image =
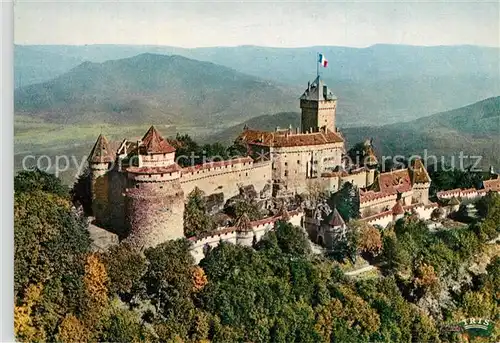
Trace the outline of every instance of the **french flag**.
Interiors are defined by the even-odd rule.
[[[318,63],[319,63],[324,67],[326,68],[328,64],[328,61],[323,54],[319,54],[319,58]]]

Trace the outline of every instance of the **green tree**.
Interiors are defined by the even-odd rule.
[[[336,207],[341,216],[348,222],[352,219],[356,219],[360,217],[359,208],[359,191],[356,186],[349,182],[345,182],[342,186],[339,191],[333,194],[330,198],[328,202],[331,207]]]
[[[196,187],[188,196],[186,206],[185,204],[184,219],[184,233],[186,237],[190,237],[213,231],[215,228],[215,224],[212,219],[207,213],[206,206],[206,202],[203,191]]]
[[[121,244],[111,247],[108,252],[104,255],[104,261],[108,276],[110,280],[109,286],[110,292],[120,295],[121,299],[129,302],[133,301],[136,296],[140,294],[142,285],[141,279],[145,272],[147,267],[145,257],[137,251],[129,244],[123,241]]]
[[[90,170],[87,166],[83,172],[79,175],[77,180],[70,191],[70,193],[73,204],[79,204],[83,207],[84,213],[88,216],[92,216],[92,205],[91,182],[92,182]]]
[[[194,264],[194,260],[189,250],[190,242],[184,239],[182,239],[163,243],[153,248],[147,249],[144,253],[148,262],[146,272],[141,280],[145,286],[146,296],[152,303],[163,317],[176,316],[180,317],[193,306],[190,297],[193,289],[192,278],[192,267]]]
[[[30,192],[41,191],[56,195],[63,198],[69,197],[69,188],[62,184],[61,180],[54,175],[45,172],[39,169],[35,169],[31,171],[22,171],[17,174],[14,179],[14,187],[15,193],[26,193]]]

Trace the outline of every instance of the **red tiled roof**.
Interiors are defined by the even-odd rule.
[[[180,166],[175,163],[174,164],[164,167],[129,167],[125,170],[128,172],[136,174],[157,174],[168,173],[180,171],[183,169]]]
[[[221,161],[204,163],[205,164],[195,165],[196,166],[182,168],[182,173],[188,173],[197,171],[205,169],[220,167],[226,166],[243,163],[249,163],[254,161],[251,157],[242,157],[244,158],[239,158]]]
[[[378,199],[392,195],[396,194],[394,193],[377,192],[371,191],[367,191],[361,194],[360,192],[360,201],[361,203]]]
[[[170,145],[161,135],[156,129],[153,124],[142,139],[142,144],[140,148],[141,150],[145,150],[146,153],[150,153],[155,154],[160,153],[162,154],[175,152],[175,148]]]
[[[246,144],[259,145],[273,147],[287,147],[302,146],[317,145],[335,143],[340,143],[344,141],[340,135],[334,132],[328,130],[325,132],[303,133],[293,133],[286,131],[269,132],[265,131],[249,130],[247,129],[241,133],[238,139],[248,143]]]
[[[408,169],[399,169],[401,170],[396,170],[379,174],[378,178],[378,185],[380,192],[392,194],[399,192],[401,193],[409,191],[413,188],[412,187],[410,176]]]

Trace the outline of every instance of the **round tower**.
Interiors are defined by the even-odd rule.
[[[173,240],[184,237],[183,228],[184,202],[184,194],[180,182],[180,171],[172,169],[170,170],[165,170],[163,174],[159,173],[144,174],[132,171],[128,173],[130,184],[125,193],[125,210],[126,216],[125,220],[128,234],[127,240],[131,242],[138,247],[145,248],[153,246],[169,240]]]
[[[180,183],[181,169],[175,162],[175,150],[159,133],[156,129],[152,126],[132,153],[137,157],[137,165],[127,168],[128,187],[125,192],[125,220],[127,228],[127,240],[140,248],[151,247],[166,241],[184,237],[183,228],[184,200],[184,193]]]

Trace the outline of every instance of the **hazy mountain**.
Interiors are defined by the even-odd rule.
[[[429,114],[464,106],[473,102],[500,94],[500,76],[498,72],[500,66],[499,49],[473,46],[441,46],[431,47],[392,45],[376,45],[366,48],[333,47],[329,46],[298,48],[274,48],[254,46],[197,48],[191,49],[162,46],[87,45],[83,46],[16,46],[15,76],[17,85],[25,85],[42,80],[46,81],[62,73],[64,68],[74,66],[84,61],[101,62],[112,59],[127,58],[144,52],[179,55],[194,59],[216,63],[250,75],[282,84],[288,84],[302,88],[316,75],[316,52],[323,52],[329,60],[329,67],[321,70],[322,76],[342,102],[340,112],[342,126],[373,125],[375,116],[377,125],[411,120]],[[292,94],[296,98],[301,94]],[[271,108],[266,113],[272,113]]]
[[[498,139],[500,131],[500,97],[494,97],[460,108],[445,112],[439,113],[412,121],[376,127],[363,127],[341,128],[349,146],[372,137],[377,151],[380,156],[388,156],[417,154],[424,156],[427,150],[427,156],[434,155],[440,161],[451,162],[451,155],[455,159],[454,164],[458,166],[460,154],[467,156],[482,156],[481,164],[484,168],[491,164],[500,167],[500,140]],[[296,128],[300,123],[300,113],[280,113],[279,114],[259,116],[248,121],[224,130],[204,139],[208,142],[222,140],[226,143],[231,142],[242,130],[245,124],[254,129],[273,130],[276,126],[287,127],[291,125]],[[470,159],[464,161],[464,166],[474,161]]]
[[[16,89],[14,93],[16,114],[38,117],[53,123],[93,123],[100,122],[128,124],[135,123],[141,124],[155,122],[167,123],[220,124],[230,125],[250,117],[276,111],[290,110],[296,107],[296,90],[238,72],[234,70],[208,62],[202,62],[179,56],[171,56],[152,54],[142,54],[134,57],[98,63],[85,62],[53,80]]]

